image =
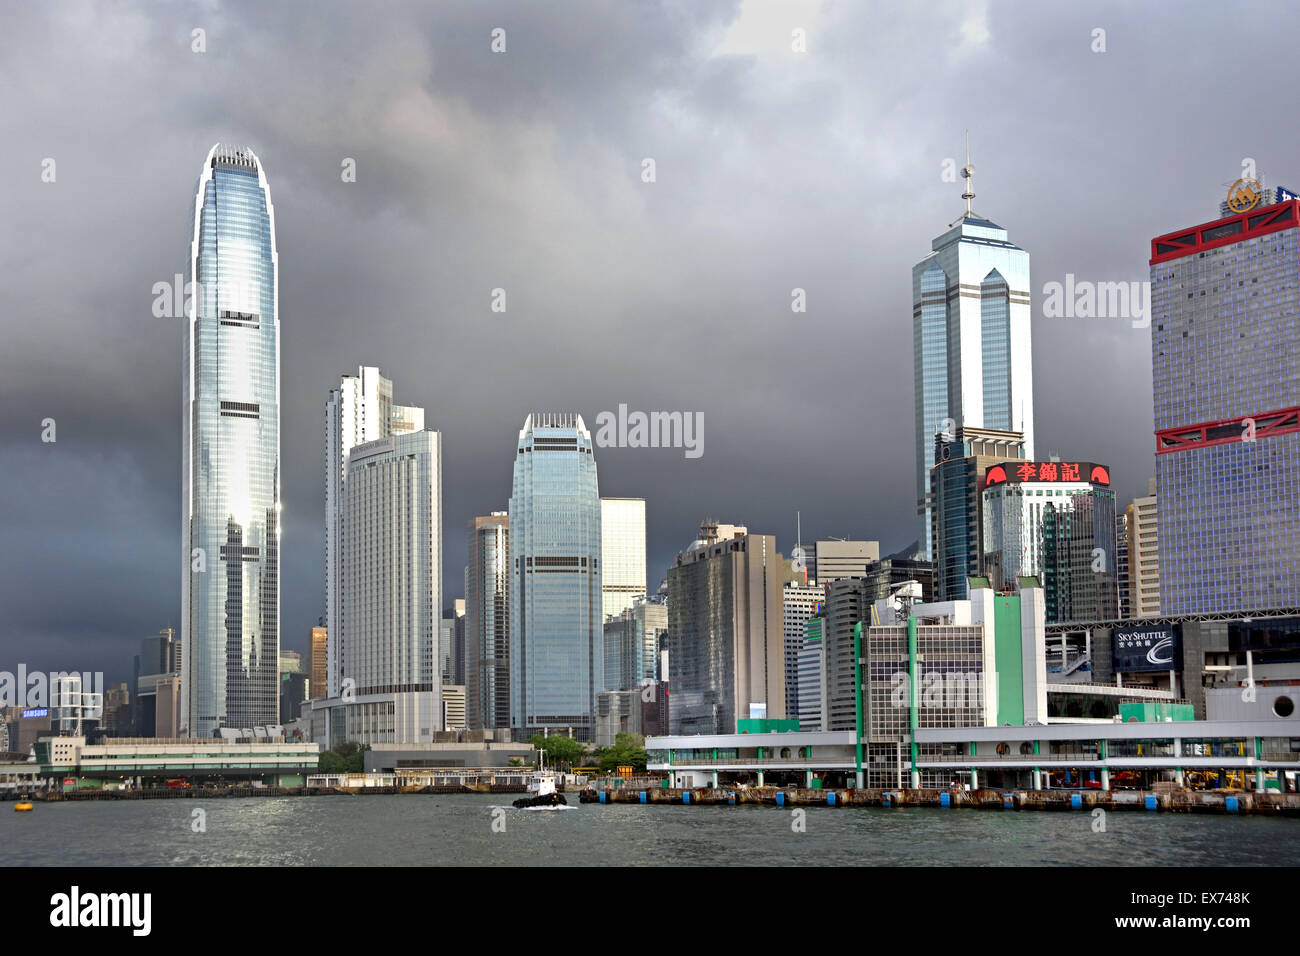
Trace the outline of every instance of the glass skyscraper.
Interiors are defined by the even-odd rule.
[[[1011,243],[1005,229],[968,211],[950,229],[932,241],[932,252],[913,267],[915,434],[918,555],[933,560],[930,471],[934,464],[935,435],[965,426],[1023,433],[1025,457],[1032,458],[1034,449],[1030,328],[1030,274],[1028,253]]]
[[[647,597],[645,500],[641,498],[601,498],[602,560],[601,576],[603,599],[603,621],[632,607],[636,599]],[[621,689],[612,686],[606,689]]]
[[[1300,202],[1288,199],[1153,239],[1150,269],[1156,489],[1159,505],[1159,610],[1165,616],[1300,606],[1300,362]]]
[[[475,517],[469,521],[466,574],[466,692],[467,720],[472,729],[510,727],[509,619],[511,567],[509,517],[505,512],[494,512],[490,515]]]
[[[274,214],[263,167],[251,150],[217,146],[206,157],[196,191],[190,270],[192,289],[185,332],[183,469],[182,703],[181,733],[208,738],[220,727],[242,728],[278,723],[280,494],[278,262],[274,234]]]
[[[603,682],[603,626],[601,505],[591,435],[580,415],[569,413],[536,413],[529,415],[519,434],[509,512],[511,561],[510,620],[511,727],[526,735],[546,729],[590,740],[594,737],[595,696]]]

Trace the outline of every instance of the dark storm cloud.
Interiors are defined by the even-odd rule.
[[[506,506],[515,435],[528,409],[579,409],[591,426],[602,409],[702,411],[705,456],[687,461],[679,450],[603,449],[598,456],[602,492],[648,498],[651,587],[706,513],[774,534],[788,551],[798,508],[807,536],[868,536],[891,552],[912,540],[911,266],[960,210],[960,186],[940,180],[944,159],[961,159],[961,130],[971,128],[978,209],[1032,254],[1038,451],[1112,463],[1121,495],[1141,492],[1152,467],[1149,334],[1122,319],[1042,319],[1042,286],[1071,274],[1094,281],[1144,280],[1151,235],[1213,217],[1218,196],[1249,156],[1277,183],[1300,181],[1290,112],[1289,36],[1298,16],[1285,6],[1145,5],[702,3],[664,4],[225,4],[11,6],[0,34],[0,98],[7,133],[0,155],[0,255],[5,266],[0,555],[0,668],[68,666],[126,677],[140,638],[178,617],[181,324],[151,314],[153,284],[186,270],[195,184],[205,151],[217,140],[253,146],[265,163],[276,211],[281,274],[284,508],[283,645],[301,650],[323,604],[323,399],[340,374],[376,363],[444,435],[445,577],[448,599],[459,594],[466,520]],[[1224,75],[1223,38],[1253,22],[1250,85]],[[489,51],[492,28],[506,29],[507,53]],[[806,289],[808,313],[790,312],[793,288]],[[793,28],[807,30],[808,53],[790,51]],[[57,443],[40,442],[42,419],[57,420]],[[506,288],[508,312],[490,312],[490,293]],[[640,182],[643,158],[656,160],[657,182]],[[206,30],[206,53],[191,53],[192,29]],[[41,183],[43,158],[56,160],[57,182]],[[343,159],[356,160],[357,183],[340,181]],[[1106,53],[1091,52],[1096,28],[1106,30]]]

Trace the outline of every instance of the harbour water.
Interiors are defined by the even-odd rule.
[[[209,866],[486,865],[888,865],[1102,865],[1137,866],[1300,865],[1300,820],[1171,813],[1111,812],[1098,819],[1088,812],[1046,812],[810,807],[800,812],[763,806],[716,807],[585,805],[557,813],[494,808],[510,802],[500,795],[397,795],[91,802],[37,804],[35,812],[18,814],[0,803],[0,864],[86,866],[147,865]]]

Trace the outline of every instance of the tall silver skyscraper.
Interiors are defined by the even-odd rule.
[[[1023,433],[1025,458],[1032,459],[1034,451],[1030,326],[1031,316],[1029,254],[1010,242],[1006,230],[971,211],[973,166],[964,167],[966,211],[947,231],[932,241],[932,252],[913,267],[914,374],[918,556],[933,560],[929,473],[934,464],[935,434],[952,433],[965,426]]]
[[[181,732],[196,737],[211,737],[218,728],[278,723],[280,495],[278,262],[274,230],[274,213],[264,169],[253,151],[216,145],[205,160],[196,191],[190,267],[191,289],[185,335],[182,530],[183,542]]]
[[[603,626],[601,505],[591,435],[580,415],[569,413],[538,413],[529,415],[519,434],[509,512],[512,582],[510,588],[510,621],[511,726],[525,735],[545,729],[593,740],[595,697],[603,682]]]
[[[336,697],[340,691],[339,682],[346,655],[346,637],[343,625],[342,557],[344,545],[342,521],[345,482],[351,450],[361,444],[396,435],[418,432],[424,429],[424,411],[420,407],[394,405],[392,382],[381,374],[377,367],[361,366],[355,376],[343,374],[338,388],[331,390],[326,406],[325,486],[326,490],[326,608],[328,697]]]

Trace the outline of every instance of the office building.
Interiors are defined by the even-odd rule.
[[[443,715],[442,725],[444,732],[466,729],[466,690],[464,685],[444,684],[441,690],[442,695]]]
[[[1260,192],[1255,205],[1234,201],[1238,213],[1152,239],[1150,267],[1156,489],[1159,497],[1158,569],[1160,615],[1208,614],[1300,606],[1300,430],[1300,200],[1289,199],[1264,206],[1265,201],[1292,195]]]
[[[1152,617],[1161,614],[1160,600],[1159,525],[1156,482],[1153,477],[1149,482],[1148,495],[1134,499],[1126,508],[1126,528],[1128,536],[1129,571],[1130,617]]]
[[[643,690],[639,688],[619,690],[605,690],[597,694],[595,745],[604,748],[615,746],[618,733],[643,734]]]
[[[471,729],[509,728],[510,724],[509,620],[511,567],[509,543],[509,518],[507,512],[494,512],[490,515],[474,517],[469,523],[466,573],[466,613],[465,618],[467,709],[467,722]]]
[[[326,551],[326,614],[322,625],[327,633],[327,680],[319,689],[325,696],[334,697],[340,693],[339,680],[346,656],[346,640],[343,624],[342,558],[344,551],[343,509],[345,501],[344,490],[351,450],[356,446],[388,437],[422,431],[424,427],[424,411],[421,407],[396,405],[393,401],[393,385],[376,367],[360,366],[356,375],[342,375],[338,388],[331,390],[326,405],[325,481]]]
[[[797,654],[796,704],[794,713],[801,731],[820,731],[826,729],[823,723],[823,715],[826,709],[825,679],[825,645],[823,639],[825,617],[820,613],[805,620],[805,633]]]
[[[603,621],[632,607],[635,599],[647,597],[646,550],[646,523],[645,500],[641,498],[601,498],[601,525],[602,545],[601,578],[603,601]]]
[[[861,576],[868,565],[880,560],[879,543],[875,541],[819,540],[813,546],[814,565],[816,573],[812,577],[820,585],[824,586],[843,577]]]
[[[819,611],[825,596],[825,590],[818,582],[810,580],[807,584],[787,580],[782,588],[783,630],[785,669],[786,714],[796,717],[800,692],[798,687],[799,673],[798,666],[799,654],[805,639],[805,622]]]
[[[327,628],[322,624],[311,629],[310,638],[310,694],[312,698],[321,698],[325,696],[328,685],[327,672]]]
[[[1118,619],[1115,498],[1107,467],[1091,462],[1056,462],[1008,461],[987,469],[983,493],[985,566],[996,590],[1008,587],[1020,577],[1033,576],[1043,583],[1048,623]]]
[[[601,503],[591,435],[579,414],[530,413],[518,435],[509,512],[512,571],[510,623],[511,727],[524,738],[545,731],[573,734],[586,741],[594,737],[595,696],[603,679],[603,620]]]
[[[969,161],[964,170],[966,211],[948,230],[932,241],[932,252],[913,267],[913,305],[916,475],[919,557],[933,559],[930,472],[934,464],[935,437],[963,426],[1022,433],[1026,458],[1034,455],[1031,347],[1031,294],[1029,254],[1010,242],[1007,231],[972,212],[974,194]]]
[[[935,436],[935,462],[930,474],[933,507],[934,599],[939,601],[967,599],[967,577],[983,574],[983,544],[981,530],[983,523],[982,492],[987,469],[1006,460],[1023,458],[1023,437],[1017,432],[959,426],[951,434]]]
[[[441,435],[437,431],[423,430],[382,438],[353,447],[349,453],[342,511],[344,534],[341,566],[342,628],[347,638],[339,679],[353,681],[355,694],[429,692],[437,696],[441,683],[437,660],[442,580],[442,537]]]
[[[781,584],[787,577],[788,564],[777,551],[775,536],[749,533],[746,528],[705,520],[698,540],[677,556],[668,576],[668,646],[671,665],[671,725],[676,733],[720,733],[735,730],[738,718],[786,718],[785,656]]]
[[[1116,555],[1118,604],[1118,617],[1123,620],[1132,617],[1130,547],[1129,511],[1116,515]]]
[[[204,161],[195,197],[190,273],[194,291],[185,325],[183,388],[184,413],[182,465],[182,727],[192,737],[210,737],[220,727],[272,723],[278,719],[280,481],[278,264],[273,211],[265,171],[251,150],[214,146]]]
[[[305,674],[302,664],[301,653],[294,651],[282,651],[279,658],[279,674],[282,676],[286,674]]]
[[[631,606],[618,614],[606,619],[604,626],[604,662],[603,689],[612,691],[639,688],[653,683],[656,678],[656,662],[659,645],[667,632],[667,606],[664,600],[637,598]]]
[[[157,683],[163,677],[180,674],[181,646],[172,628],[162,628],[158,634],[142,639],[141,652],[133,658],[133,693],[131,699],[132,729],[133,735],[149,737],[156,734],[157,697],[156,692]]]

